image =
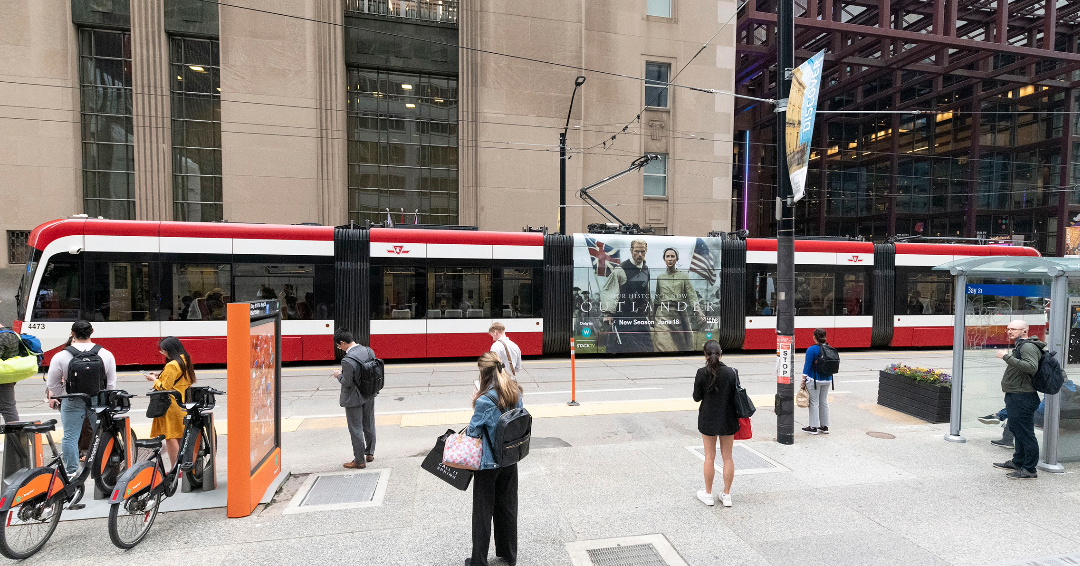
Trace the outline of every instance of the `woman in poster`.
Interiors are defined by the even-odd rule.
[[[687,273],[675,268],[680,256],[675,248],[666,248],[663,257],[667,270],[656,277],[653,313],[655,323],[653,327],[653,337],[654,352],[670,352],[691,351],[693,347],[693,331],[689,320],[692,313],[697,308],[698,296]]]

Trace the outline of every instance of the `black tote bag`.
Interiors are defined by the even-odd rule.
[[[739,381],[738,372],[736,369],[732,368],[736,376],[736,393],[734,401],[736,417],[741,418],[750,418],[756,412],[756,408],[746,391],[741,385]]]
[[[421,467],[452,486],[463,491],[467,490],[474,473],[470,470],[448,467],[442,463],[445,440],[451,435],[457,433],[453,429],[449,429],[438,438],[434,447],[425,458]]]

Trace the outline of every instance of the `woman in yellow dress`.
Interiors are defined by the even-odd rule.
[[[159,349],[168,361],[161,374],[147,373],[147,379],[154,382],[153,389],[160,391],[174,390],[180,393],[183,398],[186,394],[186,390],[197,381],[196,380],[190,357],[179,339],[169,336],[159,340]],[[164,434],[166,451],[171,465],[178,461],[179,444],[184,428],[183,422],[186,412],[172,397],[170,407],[165,415],[154,419],[151,428],[151,438]]]

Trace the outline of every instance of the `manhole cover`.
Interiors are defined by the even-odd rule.
[[[594,566],[668,566],[652,544],[637,544],[639,545],[619,546],[606,548],[588,549],[588,555]]]
[[[737,475],[783,471],[788,471],[783,466],[743,444],[736,444],[733,448],[732,457]],[[704,461],[704,448],[699,445],[686,448]],[[723,467],[723,462],[718,449],[715,461],[715,467],[720,471]]]
[[[896,439],[895,435],[882,432],[870,431],[865,434],[874,438],[885,439]]]
[[[283,512],[284,514],[314,511],[356,508],[381,505],[390,471],[389,469],[358,472],[343,472],[311,475],[296,493],[289,505]]]

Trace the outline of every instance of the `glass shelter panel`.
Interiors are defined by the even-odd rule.
[[[961,430],[987,430],[988,425],[981,424],[977,419],[983,416],[998,413],[1004,409],[1004,394],[1001,388],[1001,380],[1007,364],[996,356],[998,350],[1010,350],[1016,345],[1009,340],[1005,329],[1012,320],[1023,320],[1029,324],[1029,336],[1036,336],[1042,340],[1046,340],[1050,286],[1050,278],[1008,279],[984,278],[970,278],[966,288],[966,327],[964,353]],[[1001,438],[1002,429],[996,427],[992,432],[995,438]],[[1042,442],[1041,431],[1036,431],[1038,439]]]

